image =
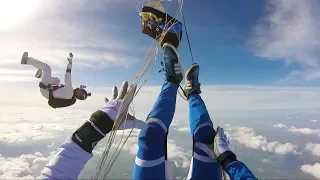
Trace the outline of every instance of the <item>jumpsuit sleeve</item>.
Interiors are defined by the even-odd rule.
[[[69,99],[73,96],[73,90],[72,83],[71,74],[72,64],[68,64],[66,71],[65,78],[65,82],[64,86],[65,84],[64,90],[65,88],[65,95],[66,97],[64,98]]]
[[[69,136],[62,145],[61,144],[58,150],[48,163],[44,168],[39,178],[40,179],[48,180],[49,179],[59,180],[66,179],[78,179],[78,177],[80,173],[89,159],[91,159],[93,155],[85,151],[78,145],[74,142],[72,140]]]
[[[229,176],[231,179],[232,180],[257,180],[257,179],[245,164],[239,161],[233,161],[225,167],[225,171]]]
[[[65,79],[65,87],[71,89],[73,89],[72,86],[71,73],[72,65],[70,64],[69,63],[66,70]]]

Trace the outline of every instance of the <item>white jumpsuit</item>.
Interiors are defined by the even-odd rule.
[[[52,77],[51,74],[51,67],[45,63],[42,62],[38,60],[32,58],[28,58],[27,63],[29,65],[31,65],[41,70],[42,70],[42,77],[41,82],[46,85],[50,84],[49,83],[58,85],[60,84],[60,80],[56,77]],[[72,64],[68,64],[67,66],[67,70],[65,76],[65,82],[64,87],[58,89],[54,91],[53,90],[53,95],[55,98],[64,99],[71,99],[74,94],[72,85],[71,76],[71,72]],[[49,91],[45,89],[41,88],[40,87],[40,91],[43,96],[47,99],[49,99]]]

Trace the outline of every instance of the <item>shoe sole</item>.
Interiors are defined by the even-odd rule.
[[[37,78],[41,78],[42,74],[42,70],[39,69],[36,73],[35,76]]]
[[[28,52],[24,52],[22,57],[21,60],[21,64],[27,64],[28,54]]]
[[[180,62],[180,55],[176,48],[172,45],[169,43],[164,43],[162,47],[168,46],[169,47],[176,53],[178,59],[178,63],[181,69],[181,74],[183,75],[184,74],[183,69]]]
[[[183,88],[185,91],[187,84],[187,76],[192,69],[197,66],[200,66],[196,63],[195,63],[191,65],[187,70],[185,74],[185,78],[186,80],[184,85]]]

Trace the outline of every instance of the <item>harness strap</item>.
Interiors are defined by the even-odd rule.
[[[64,87],[64,85],[62,84],[57,86],[55,85],[50,84],[46,85],[42,82],[39,82],[39,87],[43,89],[47,89],[49,91],[54,91],[60,88]]]

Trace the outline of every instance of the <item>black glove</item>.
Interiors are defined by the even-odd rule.
[[[98,142],[108,134],[112,129],[121,104],[121,102],[124,110],[129,105],[131,101],[134,96],[136,88],[136,85],[132,85],[130,90],[128,93],[128,82],[125,81],[122,86],[119,94],[117,86],[113,88],[113,97],[110,102],[106,97],[105,102],[106,102],[102,109],[97,111],[92,114],[90,119],[86,122],[73,134],[72,139],[77,144],[83,149],[89,153],[92,153],[92,151]],[[127,114],[126,119],[119,128],[120,130],[136,128],[137,129],[143,129],[147,128],[147,124],[141,120],[137,120],[133,115]],[[123,98],[127,96],[125,104]]]

